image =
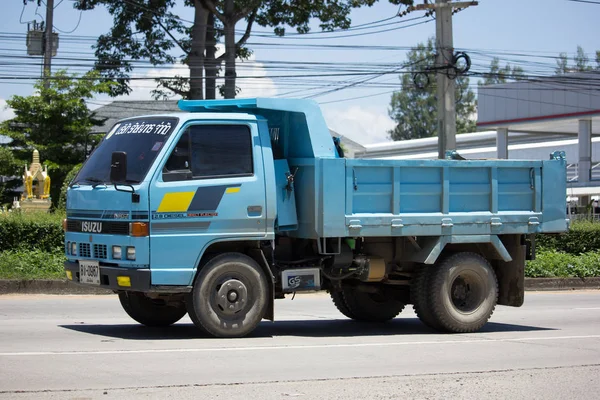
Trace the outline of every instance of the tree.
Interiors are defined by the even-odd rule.
[[[96,45],[96,67],[104,76],[120,83],[113,91],[113,95],[130,93],[129,76],[136,60],[147,60],[153,65],[171,65],[179,61],[189,68],[190,79],[179,75],[174,78],[157,80],[158,88],[154,93],[157,98],[175,94],[190,99],[215,98],[215,81],[224,61],[225,77],[224,98],[234,98],[236,93],[235,63],[237,57],[247,57],[250,53],[245,46],[255,24],[272,27],[277,35],[285,35],[284,26],[294,27],[301,33],[308,32],[310,19],[316,18],[321,21],[320,29],[348,28],[350,24],[349,14],[352,8],[374,4],[376,0],[182,0],[185,6],[193,8],[194,21],[187,21],[172,12],[177,0],[78,0],[75,6],[81,10],[90,10],[101,5],[105,6],[113,17],[113,26],[108,33],[100,36]],[[214,44],[222,35],[225,42],[225,53],[215,58]],[[242,36],[235,41],[235,26],[243,20],[245,24]],[[412,0],[388,0],[394,4],[412,4]]]
[[[494,57],[490,64],[490,69],[488,73],[484,74],[484,79],[482,83],[484,85],[499,84],[507,82],[509,80],[519,80],[524,79],[524,72],[522,68],[518,66],[511,66],[507,63],[502,69],[500,66],[500,61],[498,57]]]
[[[580,72],[592,70],[592,68],[589,64],[589,59],[582,47],[578,45],[576,54],[574,58],[576,70]]]
[[[560,53],[556,61],[557,65],[555,69],[555,73],[559,75],[564,74],[570,72],[581,72],[592,71],[594,68],[589,64],[590,60],[586,53],[582,47],[578,45],[576,53],[573,59],[574,63],[573,67],[568,65],[568,55],[565,53]],[[600,69],[600,51],[596,51],[596,55],[595,59],[596,65],[596,69]]]
[[[19,179],[12,179],[19,174],[19,166],[17,162],[9,148],[2,146],[0,148],[0,177],[4,178],[0,182],[0,205],[10,203],[15,194],[14,190],[19,184]]]
[[[435,56],[434,39],[430,38],[426,44],[422,43],[409,51],[407,57],[410,68],[408,72],[401,75],[401,90],[393,93],[389,113],[390,117],[397,123],[396,127],[389,132],[392,140],[407,140],[435,136],[437,135],[437,110],[436,85],[434,84],[435,72],[431,72],[428,76],[428,84],[414,83],[419,79],[412,79],[425,76],[420,72],[424,72],[434,64]],[[474,115],[476,111],[475,94],[469,87],[469,79],[465,75],[456,77],[456,93],[457,133],[474,132],[475,126]]]
[[[93,126],[100,126],[104,121],[98,118],[87,107],[85,100],[93,98],[96,94],[109,93],[114,83],[103,81],[97,72],[90,72],[82,76],[69,76],[65,70],[56,72],[51,78],[49,87],[45,88],[42,81],[36,82],[34,95],[28,96],[14,96],[6,102],[14,111],[15,117],[0,124],[0,133],[14,139],[8,146],[20,164],[30,163],[33,150],[38,150],[43,163],[48,165],[52,179],[51,194],[54,203],[58,201],[61,186],[67,173],[77,164],[84,160],[88,144],[93,145],[96,140],[88,134]]]
[[[560,53],[556,61],[557,65],[555,69],[555,73],[559,75],[564,74],[568,72],[568,58],[567,54],[563,52],[564,53]]]

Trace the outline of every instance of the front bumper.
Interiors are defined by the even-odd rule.
[[[96,287],[113,290],[123,290],[145,292],[152,291],[151,280],[151,274],[150,269],[136,269],[113,267],[104,266],[100,265],[100,286],[80,283],[79,274],[79,265],[77,262],[67,261],[64,264],[65,271],[71,271],[72,282],[89,287]],[[119,286],[117,282],[117,276],[127,276],[130,278],[131,286]]]

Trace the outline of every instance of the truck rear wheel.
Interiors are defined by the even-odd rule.
[[[334,304],[342,314],[349,318],[359,321],[372,322],[384,322],[394,318],[404,309],[405,304],[395,299],[383,290],[375,293],[361,291],[358,287],[346,284],[342,284],[341,290],[331,291],[330,294]]]
[[[457,333],[465,333],[478,331],[485,325],[491,316],[497,303],[498,291],[497,279],[494,271],[486,259],[478,254],[465,252],[455,254],[442,260],[440,264],[428,269],[428,274],[426,291],[427,295],[426,304],[427,312],[436,327],[441,330]]]
[[[152,299],[140,292],[120,292],[119,297],[120,303],[127,314],[136,321],[144,325],[154,327],[162,327],[171,325],[183,318],[187,312],[185,306],[184,302],[168,303],[160,299]]]
[[[261,268],[252,258],[240,253],[226,253],[215,257],[202,267],[195,280],[193,289],[186,299],[186,304],[189,316],[197,327],[209,334],[216,337],[242,337],[253,331],[263,318],[268,302],[267,296],[269,292],[265,275]]]
[[[412,300],[414,310],[419,319],[426,325],[435,330],[441,330],[442,328],[433,315],[431,308],[428,304],[428,288],[431,275],[430,269],[435,267],[424,264],[414,272],[410,288],[411,302]]]

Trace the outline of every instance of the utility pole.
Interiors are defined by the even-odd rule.
[[[43,48],[44,52],[44,65],[43,69],[44,87],[47,88],[49,87],[49,79],[51,75],[51,63],[53,51],[53,33],[52,35],[53,26],[54,0],[46,0],[46,19],[45,23],[44,46]]]
[[[405,15],[412,11],[421,10],[434,11],[436,20],[436,58],[435,65],[437,88],[437,116],[438,138],[438,159],[444,159],[447,151],[456,149],[456,117],[455,80],[456,76],[455,67],[453,40],[452,17],[456,9],[461,9],[478,5],[478,1],[453,2],[449,0],[436,0],[435,4],[429,4],[426,0],[424,4],[409,7],[406,12],[400,15]]]
[[[444,159],[447,150],[452,150],[456,149],[456,118],[455,95],[455,80],[449,78],[446,70],[440,69],[436,75],[437,87],[437,103],[438,149],[438,159]],[[436,0],[435,15],[436,13],[436,66],[440,67],[453,64],[453,55],[454,51],[453,44],[452,15],[452,4],[447,0]]]

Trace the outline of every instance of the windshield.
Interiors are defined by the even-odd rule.
[[[110,182],[111,158],[113,152],[118,151],[127,153],[127,183],[138,183],[143,180],[159,152],[178,123],[178,119],[171,117],[145,117],[120,122],[115,125],[97,146],[73,181],[73,184],[97,184]]]

